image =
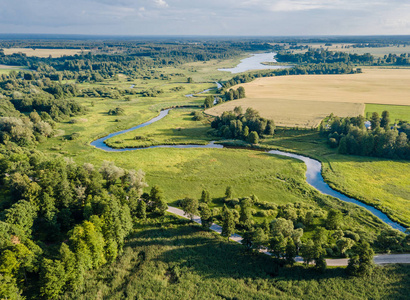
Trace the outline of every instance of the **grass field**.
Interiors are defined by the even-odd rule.
[[[370,117],[373,112],[378,112],[381,117],[382,112],[386,110],[389,111],[390,115],[390,119],[392,124],[396,123],[401,120],[402,121],[406,121],[410,122],[410,106],[392,105],[367,104],[366,105],[365,112],[365,116],[369,115]]]
[[[332,113],[339,116],[354,116],[364,113],[364,103],[403,105],[410,105],[410,98],[408,97],[410,90],[408,83],[410,79],[410,69],[365,69],[362,74],[336,75],[321,75],[289,76],[259,78],[249,83],[242,84],[245,88],[247,98],[222,104],[205,111],[212,115],[219,115],[224,111],[232,109],[234,106],[253,107],[260,111],[261,115],[273,119],[277,125],[286,126],[300,126],[309,127],[317,125],[324,115]]]
[[[6,55],[10,55],[16,53],[22,53],[28,55],[26,56],[48,57],[50,56],[53,57],[70,56],[84,52],[89,52],[89,50],[71,49],[43,49],[21,48],[4,48],[3,50]]]
[[[191,113],[195,111],[202,112],[202,109],[190,109],[183,109],[171,110],[165,118],[149,126],[127,133],[114,137],[106,141],[106,144],[115,148],[134,147],[142,147],[165,144],[206,144],[210,141],[218,138],[207,135],[207,133],[210,129],[210,122],[208,118],[201,121],[193,121]],[[134,139],[137,135],[138,139]]]
[[[392,299],[406,299],[410,291],[410,265],[398,265],[382,267],[376,267],[372,275],[364,278],[347,277],[343,268],[329,268],[322,274],[300,265],[290,268],[277,268],[271,257],[262,254],[256,255],[245,254],[241,245],[227,241],[214,233],[202,231],[196,226],[191,226],[185,222],[168,216],[159,221],[139,225],[135,234],[131,236],[125,246],[124,253],[114,264],[105,266],[98,270],[88,273],[85,279],[86,284],[84,290],[65,295],[63,299],[330,299]]]

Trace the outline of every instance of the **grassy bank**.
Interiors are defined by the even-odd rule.
[[[375,207],[389,215],[390,218],[401,223],[406,226],[410,227],[410,208],[408,204],[410,200],[410,180],[407,175],[410,173],[410,163],[407,161],[347,155],[339,155],[337,151],[327,146],[326,139],[320,136],[318,132],[306,131],[297,131],[288,130],[280,131],[271,139],[266,140],[264,144],[284,150],[289,150],[310,156],[318,159],[322,162],[324,179],[334,188],[340,191]]]

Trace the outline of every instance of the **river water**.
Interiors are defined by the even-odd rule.
[[[395,229],[405,232],[406,228],[395,222],[389,219],[387,215],[373,207],[365,204],[355,199],[346,196],[332,189],[324,180],[321,173],[322,168],[320,162],[316,160],[300,155],[276,150],[268,151],[269,154],[284,156],[300,160],[304,162],[307,168],[306,175],[306,182],[322,193],[328,195],[332,196],[346,202],[353,203],[367,210],[377,217],[382,221]],[[206,145],[161,145],[142,148],[128,148],[118,149],[112,148],[105,144],[105,141],[109,138],[147,126],[160,120],[166,116],[171,109],[167,109],[160,112],[158,116],[144,123],[131,128],[113,133],[92,142],[91,145],[99,149],[110,152],[121,152],[157,148],[177,148],[181,149],[190,148],[224,148],[224,145],[217,144],[213,141]]]
[[[273,58],[276,54],[275,52],[271,52],[269,53],[253,54],[249,57],[242,60],[241,61],[237,66],[233,68],[219,69],[217,70],[222,71],[230,72],[233,74],[240,73],[252,70],[273,69],[280,69],[292,67],[290,66],[265,65],[261,63],[268,62],[275,62],[277,61]]]

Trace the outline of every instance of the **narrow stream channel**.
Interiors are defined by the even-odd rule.
[[[306,165],[307,169],[306,174],[306,179],[307,183],[322,193],[337,198],[342,201],[346,202],[353,203],[367,210],[377,217],[383,222],[400,231],[405,232],[406,228],[390,219],[387,215],[373,207],[365,204],[355,199],[346,196],[339,192],[332,189],[324,180],[321,173],[322,167],[320,162],[311,158],[296,154],[276,150],[272,150],[267,152],[274,155],[285,156],[303,161]],[[126,148],[118,149],[112,148],[105,144],[106,140],[115,136],[147,126],[158,121],[167,116],[171,109],[167,109],[160,112],[158,116],[146,122],[126,130],[119,131],[108,135],[92,142],[91,145],[99,149],[109,152],[121,152],[157,148],[179,148],[183,149],[188,148],[224,148],[224,145],[217,144],[213,141],[206,145],[162,145],[139,148]]]

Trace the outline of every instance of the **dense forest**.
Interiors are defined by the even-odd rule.
[[[245,42],[233,41],[228,42],[188,43],[147,43],[143,44],[137,43],[120,43],[116,45],[100,43],[101,48],[110,47],[110,49],[116,49],[115,53],[102,53],[100,48],[95,51],[71,56],[65,56],[58,58],[50,58],[28,57],[24,54],[18,53],[11,55],[5,55],[2,49],[2,45],[10,46],[6,43],[0,43],[0,64],[15,66],[24,66],[39,73],[49,76],[53,74],[57,74],[63,79],[77,79],[80,81],[91,80],[100,81],[111,77],[117,74],[122,73],[132,78],[136,78],[150,75],[147,71],[148,68],[179,65],[183,63],[199,61],[206,61],[212,59],[227,59],[238,55],[247,51],[267,51],[272,49],[272,46],[264,42]]]
[[[298,53],[294,54],[289,51],[280,51],[276,56],[279,62],[285,62],[301,64],[320,63],[340,63],[362,65],[383,65],[387,64],[396,65],[410,65],[410,54],[390,54],[386,55],[382,58],[378,58],[368,53],[360,55],[361,54],[350,53],[335,51],[331,51],[324,49],[310,49],[303,53]]]

